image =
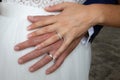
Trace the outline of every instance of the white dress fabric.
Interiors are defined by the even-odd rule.
[[[14,51],[14,46],[18,43],[26,40],[27,39],[26,36],[29,32],[26,30],[27,26],[31,24],[27,19],[27,16],[30,15],[46,15],[57,14],[55,13],[49,13],[45,11],[44,11],[43,7],[51,5],[60,3],[64,0],[47,0],[48,2],[51,1],[56,1],[56,3],[54,2],[52,4],[52,2],[48,5],[44,4],[45,6],[41,7],[43,6],[40,7],[40,4],[42,5],[42,3],[40,3],[39,4],[39,6],[37,6],[38,4],[34,4],[37,3],[40,1],[43,2],[46,0],[4,0],[0,5],[0,46],[0,80],[89,80],[89,72],[91,60],[91,47],[90,43],[88,43],[85,45],[80,42],[79,44],[73,51],[65,60],[61,67],[56,71],[53,73],[49,75],[47,75],[45,74],[45,70],[53,64],[55,63],[51,62],[42,68],[37,71],[33,73],[30,73],[28,70],[29,67],[40,59],[41,57],[22,65],[19,65],[17,62],[19,57],[20,57],[33,50],[34,48],[25,49],[25,50],[18,52]],[[73,0],[74,3],[75,2],[79,2],[83,3],[85,1],[81,1]],[[27,1],[25,2],[21,3],[18,2],[21,1]],[[72,0],[66,0],[66,2],[69,1],[71,2]]]

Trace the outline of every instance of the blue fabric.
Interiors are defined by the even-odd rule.
[[[97,4],[117,4],[118,3],[117,0],[88,0],[84,3],[85,5],[94,4],[94,3]],[[102,28],[104,26],[99,25],[95,25],[97,26],[94,26],[94,33],[91,37],[90,42],[92,42],[96,36]]]
[[[117,0],[88,0],[83,4],[91,4],[96,3],[109,4],[116,4],[117,2]]]

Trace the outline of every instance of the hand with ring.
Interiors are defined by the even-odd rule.
[[[52,73],[58,69],[62,64],[66,58],[76,47],[79,43],[82,37],[75,40],[75,41],[71,43],[71,45],[65,50],[67,51],[64,51],[62,55],[58,56],[60,57],[58,58],[54,61],[53,56],[59,48],[61,45],[63,41],[62,40],[58,41],[55,43],[41,49],[36,49],[19,58],[18,63],[20,64],[24,64],[34,59],[36,59],[36,58],[41,56],[44,55],[44,57],[38,61],[29,68],[29,71],[32,72],[36,71],[43,67],[51,61],[53,60],[54,62],[54,64],[46,70],[46,74],[48,74]],[[46,39],[44,38],[48,38],[48,36],[52,36],[53,34],[54,33],[49,33],[44,35],[36,37],[35,37],[23,42],[16,45],[15,47],[18,47],[14,49],[17,51],[19,51],[27,48],[32,47],[38,44],[39,43],[40,43]],[[44,53],[48,53],[47,55]]]
[[[45,10],[51,12],[60,11],[60,14],[53,16],[50,17],[45,19],[46,20],[40,20],[34,23],[29,26],[28,25],[28,30],[32,30],[36,29],[38,30],[31,32],[33,33],[28,34],[28,38],[30,38],[41,35],[47,33],[51,32],[55,32],[57,34],[55,34],[43,42],[37,45],[36,47],[37,49],[41,49],[61,39],[63,40],[63,42],[61,46],[56,52],[53,56],[54,58],[55,59],[59,57],[70,45],[73,41],[82,35],[86,32],[87,32],[88,29],[94,25],[96,25],[99,19],[98,16],[101,16],[99,15],[100,14],[96,15],[96,9],[95,11],[91,5],[83,5],[75,3],[66,2],[64,3],[63,3],[52,6],[45,8]],[[33,16],[28,17],[31,18],[33,18]],[[44,16],[40,16],[41,18]]]
[[[59,40],[59,41],[41,49],[36,49],[19,58],[18,63],[20,64],[24,64],[36,58],[42,56],[40,55],[44,55],[45,56],[36,63],[32,65],[29,69],[30,72],[33,72],[43,67],[51,61],[53,60],[53,56],[60,47],[62,45],[63,41],[64,40]],[[43,42],[47,39],[56,34],[57,33],[51,32],[53,33],[45,33],[47,34],[37,36],[29,39],[16,45],[15,48],[16,51],[18,51],[28,48],[33,47]],[[77,39],[73,42],[70,45],[66,50],[67,51],[64,51],[62,55],[58,56],[60,57],[53,62],[55,62],[51,67],[46,70],[46,74],[49,74],[57,70],[62,64],[66,58],[75,48],[79,43],[81,39],[84,36],[81,36],[81,37]],[[33,23],[37,22],[37,21],[46,19],[47,18],[52,16],[46,16],[42,17],[36,16],[34,18],[30,19],[29,18],[27,19]],[[47,55],[44,53],[48,53]]]

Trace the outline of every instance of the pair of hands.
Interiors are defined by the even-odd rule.
[[[19,64],[23,64],[34,59],[43,55],[46,53],[50,53],[50,54],[54,55],[57,50],[59,49],[63,42],[63,40],[60,40],[48,46],[41,49],[36,49],[19,58],[18,62]],[[50,32],[52,33],[47,33],[42,35],[31,38],[30,38],[27,40],[18,44],[15,46],[15,50],[18,51],[31,47],[35,47],[37,45],[41,43],[52,36],[56,34],[55,32]],[[56,60],[54,64],[55,65],[53,65],[49,68],[46,70],[46,74],[49,74],[57,70],[62,64],[66,58],[74,49],[79,43],[82,37],[82,36],[80,37],[71,43],[69,47],[65,50],[61,56],[60,55],[58,59],[56,59]],[[29,68],[29,71],[32,72],[33,72],[43,67],[51,61],[52,61],[52,57],[51,59],[48,55],[45,55],[43,58]],[[28,16],[28,20],[32,23],[34,23],[38,21],[43,20],[50,17],[51,16],[41,16],[43,17],[37,16],[32,17],[34,18],[29,18]]]
[[[38,30],[31,32],[33,33],[28,34],[28,40],[24,42],[20,43],[15,46],[15,49],[16,51],[23,50],[23,49],[35,46],[36,48],[36,49],[21,57],[18,61],[21,64],[25,63],[42,55],[46,53],[49,53],[53,55],[53,56],[56,60],[55,64],[46,70],[46,74],[49,74],[53,72],[60,67],[60,66],[64,61],[65,59],[76,46],[77,46],[81,39],[90,27],[96,23],[96,20],[97,16],[96,16],[93,14],[94,12],[90,6],[81,5],[76,3],[72,3],[66,2],[68,3],[63,3],[52,6],[45,8],[45,10],[49,12],[53,12],[60,11],[61,13],[57,15],[53,16],[30,16],[29,15],[28,20],[33,23],[29,26],[28,25],[28,30],[32,30],[36,29]],[[52,60],[49,55],[45,55],[44,57],[28,69],[32,72],[33,72],[39,69],[48,63]],[[63,39],[61,39],[61,41],[56,33],[56,32],[60,34],[60,36],[61,34]],[[94,17],[92,16],[94,15]]]

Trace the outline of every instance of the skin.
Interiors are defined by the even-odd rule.
[[[61,13],[55,16],[50,16],[42,20],[42,18],[46,16],[39,16],[39,17],[41,20],[35,21],[34,20],[32,25],[28,26],[28,30],[32,30],[37,29],[37,30],[29,34],[28,35],[29,40],[33,41],[31,39],[45,34],[54,32],[54,34],[52,35],[44,41],[40,43],[37,43],[33,46],[36,46],[36,50],[41,50],[45,48],[54,44],[60,40],[58,36],[55,32],[59,33],[63,38],[64,39],[59,47],[59,48],[56,49],[56,51],[53,51],[53,57],[57,59],[59,62],[59,58],[63,58],[62,55],[65,55],[65,50],[68,49],[68,52],[71,51],[75,45],[71,46],[73,47],[69,49],[72,43],[79,38],[87,31],[91,26],[98,24],[103,25],[107,25],[115,27],[120,27],[120,9],[120,5],[112,5],[98,4],[86,5],[82,5],[74,3],[60,3],[62,4],[57,4],[57,5],[45,8],[45,10],[49,12],[53,12],[60,11]],[[31,19],[35,18],[33,16],[29,16],[29,20],[31,17]],[[65,58],[60,61],[62,62],[67,57],[63,57]],[[40,64],[39,62],[35,65],[39,65]],[[66,52],[66,56],[68,54],[70,53],[67,53]],[[39,29],[37,28],[42,27]],[[38,69],[37,67],[36,71]],[[26,48],[29,46],[25,47]]]
[[[29,69],[30,72],[33,72],[43,67],[51,61],[52,61],[52,58],[47,55],[46,56],[45,53],[49,53],[53,55],[55,54],[55,53],[60,47],[63,42],[63,40],[59,40],[59,41],[41,49],[36,49],[19,58],[18,63],[21,64],[25,64],[25,63],[30,61],[36,58],[42,56],[40,55],[45,55],[43,58],[36,63],[32,65]],[[73,51],[80,41],[83,36],[82,34],[82,36],[78,38],[70,44],[70,46],[65,50],[67,51],[64,51],[62,55],[61,54],[59,58],[55,60],[55,64],[51,66],[51,67],[46,70],[46,74],[48,74],[52,73],[58,69],[62,64],[68,55]],[[19,51],[27,48],[36,46],[36,45],[41,43],[45,40],[56,34],[55,32],[50,32],[52,33],[49,33],[35,37],[30,38],[27,40],[16,45],[15,48],[16,51]],[[49,17],[52,17],[50,16],[43,16],[45,17],[33,16],[35,17],[30,18],[32,17],[28,17],[28,20],[33,23],[34,23],[40,20],[44,20]]]
[[[32,30],[40,27],[43,26],[45,26],[40,29],[39,29],[36,31],[29,34],[28,37],[29,38],[43,34],[50,32],[56,32],[60,34],[63,38],[64,40],[62,45],[61,46],[56,52],[53,56],[55,59],[59,57],[67,48],[72,42],[73,41],[77,38],[84,34],[88,29],[90,28],[88,27],[93,25],[92,21],[95,19],[93,19],[87,14],[85,13],[90,13],[89,7],[82,5],[81,5],[74,3],[61,3],[63,4],[59,4],[53,7],[47,8],[45,9],[48,11],[52,11],[50,12],[57,11],[61,11],[61,13],[55,16],[50,17],[45,20],[39,21],[30,25],[28,28],[28,30]],[[40,49],[49,45],[59,40],[60,39],[56,33],[55,35],[54,35],[40,44],[39,44],[35,47],[38,49]],[[88,18],[85,17],[87,16]],[[78,14],[79,12],[79,16]],[[79,22],[80,21],[82,22]],[[89,23],[86,23],[87,22]]]
[[[100,11],[101,17],[101,21],[98,21],[98,24],[112,27],[119,28],[120,28],[120,5],[113,5],[107,4],[109,5],[99,4],[95,4],[90,6],[96,9],[98,9],[99,13]]]
[[[55,59],[59,57],[67,48],[71,43],[73,41],[77,38],[81,36],[83,33],[87,32],[88,29],[92,26],[97,25],[95,24],[107,25],[119,27],[120,23],[120,6],[118,5],[107,5],[101,4],[87,5],[83,5],[75,3],[71,3],[67,2],[65,3],[63,3],[52,6],[45,8],[46,11],[53,12],[60,11],[61,13],[55,16],[50,17],[45,20],[39,21],[28,26],[28,30],[30,30],[39,29],[37,30],[35,31],[29,34],[28,33],[28,38],[29,38],[43,34],[50,32],[56,32],[60,34],[64,40],[63,44],[61,46],[56,52],[53,56]],[[51,36],[51,37],[40,44],[39,44],[35,47],[38,49],[40,49],[49,45],[59,40],[60,39],[56,33],[55,35]],[[37,28],[41,27],[40,29]],[[115,14],[117,15],[114,15]]]

